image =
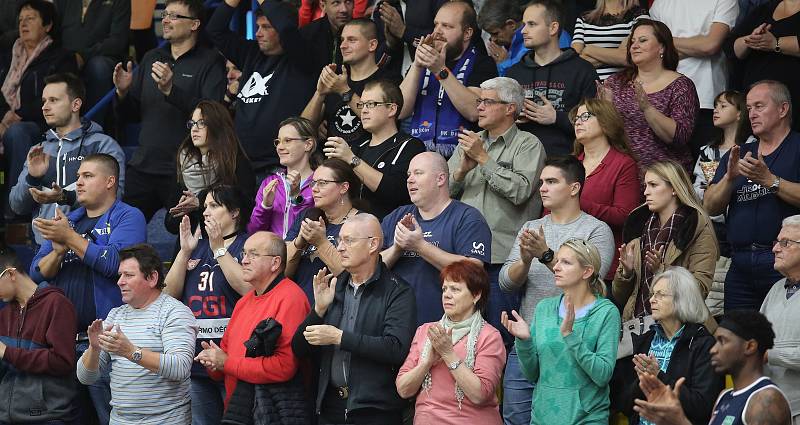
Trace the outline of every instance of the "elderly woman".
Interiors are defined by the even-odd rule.
[[[399,372],[396,382],[398,394],[404,398],[416,397],[414,424],[442,424],[462,425],[466,423],[497,425],[502,424],[495,389],[500,383],[506,357],[505,348],[499,332],[482,318],[481,311],[487,304],[489,289],[488,276],[484,268],[469,261],[460,261],[449,265],[441,271],[442,287],[442,302],[445,313],[440,321],[421,325],[416,331],[409,354]]]
[[[528,380],[536,385],[532,407],[531,425],[564,424],[586,424],[607,425],[609,417],[609,384],[615,365],[618,342],[620,319],[617,309],[605,296],[605,285],[599,275],[600,255],[595,246],[581,239],[569,239],[559,248],[553,267],[556,286],[563,291],[562,295],[544,299],[537,304],[533,323],[529,326],[516,311],[512,311],[515,320],[510,320],[506,312],[502,313],[501,322],[516,339],[516,349],[522,371]]]
[[[358,200],[361,183],[350,165],[339,159],[327,159],[314,171],[310,185],[314,202],[314,208],[309,208],[296,217],[286,236],[287,246],[287,262],[285,274],[293,279],[305,292],[310,302],[314,303],[312,281],[317,272],[324,267],[336,276],[345,270],[341,264],[341,257],[334,244],[338,237],[340,229],[347,219],[359,213],[359,209],[353,202]]]
[[[661,22],[648,19],[639,19],[634,25],[628,40],[627,62],[632,67],[608,78],[599,92],[599,97],[613,101],[615,106],[623,117],[626,133],[630,139],[632,149],[640,162],[640,168],[657,161],[671,159],[680,163],[688,170],[693,165],[688,144],[694,125],[699,106],[699,100],[692,80],[676,71],[679,59],[670,30]]]
[[[196,354],[202,351],[201,343],[212,341],[219,345],[223,333],[212,329],[227,325],[237,301],[253,287],[243,280],[241,262],[247,234],[245,230],[246,220],[252,207],[252,200],[237,187],[228,185],[219,185],[211,188],[204,201],[203,217],[208,237],[201,239],[199,227],[192,233],[189,216],[184,215],[180,225],[179,250],[165,278],[165,292],[189,306],[197,319],[200,329],[196,343]],[[222,420],[225,391],[223,382],[213,381],[200,363],[193,363],[191,377],[192,418],[202,423],[218,423]]]
[[[619,249],[619,265],[612,286],[615,300],[624,306],[622,321],[651,314],[650,298],[653,278],[667,266],[675,265],[685,267],[694,277],[703,298],[708,294],[719,253],[717,241],[711,221],[695,194],[684,166],[673,161],[654,163],[645,170],[645,204],[634,210],[626,221],[623,231],[623,243]]]
[[[639,181],[639,170],[628,142],[622,119],[610,101],[592,98],[585,99],[574,108],[571,115],[575,130],[575,141],[573,154],[583,163],[586,177],[580,198],[581,210],[608,224],[612,231],[617,246],[621,243],[623,225],[630,212],[640,204],[641,188]],[[604,278],[610,282],[613,278],[617,265],[616,259]]]
[[[8,164],[6,179],[13,186],[22,170],[29,150],[38,140],[45,128],[45,120],[42,113],[42,94],[47,76],[59,72],[77,72],[76,57],[58,46],[50,35],[57,19],[55,5],[45,0],[26,0],[21,2],[18,9],[19,35],[11,50],[10,63],[5,63],[4,53],[0,53],[0,76],[5,75],[0,92],[0,138]]]
[[[664,383],[673,386],[680,377],[686,378],[679,396],[681,404],[692,424],[708,423],[716,398],[724,385],[724,377],[714,372],[710,362],[710,349],[716,343],[711,331],[703,326],[709,314],[695,279],[689,271],[681,267],[671,267],[655,277],[650,297],[653,318],[656,322],[651,329],[640,336],[633,336],[634,356],[632,365],[635,372],[626,382],[622,398],[627,401],[626,411],[632,425],[653,425],[648,421],[639,417],[633,410],[633,399],[646,399],[639,386],[639,379],[644,373],[655,376]]]

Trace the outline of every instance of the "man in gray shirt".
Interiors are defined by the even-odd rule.
[[[524,98],[522,88],[516,80],[504,77],[496,77],[482,83],[480,97],[477,104],[478,125],[484,130],[476,133],[464,129],[459,136],[459,145],[448,162],[450,173],[450,196],[480,210],[492,231],[491,263],[487,268],[490,280],[490,292],[487,321],[500,330],[508,349],[513,342],[513,338],[499,322],[501,312],[519,308],[519,291],[501,293],[498,284],[499,272],[511,249],[518,231],[523,224],[541,214],[541,201],[534,193],[546,156],[543,145],[536,136],[517,128],[515,121],[520,114]]]
[[[595,245],[601,256],[600,276],[605,276],[611,264],[614,253],[614,241],[612,232],[607,224],[580,210],[580,195],[585,179],[585,171],[581,162],[572,156],[548,158],[541,173],[541,185],[539,189],[543,205],[551,213],[543,218],[527,222],[522,227],[507,259],[500,272],[499,281],[501,289],[508,291],[524,288],[520,312],[523,318],[531,324],[535,307],[540,300],[559,294],[552,271],[554,263],[554,254],[565,241],[572,238],[583,239]],[[511,350],[509,354],[504,380],[504,403],[503,412],[506,423],[521,424],[530,424],[530,411],[533,385],[527,381],[521,372],[515,350]]]

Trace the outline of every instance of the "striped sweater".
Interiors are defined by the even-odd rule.
[[[197,323],[190,309],[179,301],[162,293],[153,303],[142,309],[135,309],[126,304],[111,310],[104,324],[119,325],[121,330],[134,345],[160,354],[159,373],[154,373],[123,357],[105,352],[100,353],[100,370],[91,372],[85,368],[82,361],[78,361],[77,375],[82,384],[91,384],[100,377],[100,371],[110,370],[112,401],[111,424],[191,424],[190,397],[190,372],[195,350],[195,341],[197,333]]]
[[[591,45],[604,48],[617,48],[629,35],[633,25],[638,19],[648,18],[647,11],[638,6],[634,6],[621,15],[612,15],[606,14],[595,21],[588,20],[587,16],[588,12],[577,18],[573,36],[573,44]],[[596,69],[601,82],[615,73],[620,71],[624,68],[604,65]]]

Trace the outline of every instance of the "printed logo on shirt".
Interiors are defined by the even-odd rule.
[[[261,76],[258,72],[254,71],[242,88],[237,96],[244,103],[259,103],[263,97],[269,94],[268,89],[269,83],[274,74],[274,72],[264,77]]]
[[[565,111],[563,101],[566,88],[564,82],[550,82],[548,87],[548,82],[540,81],[534,83],[532,88],[530,84],[523,87],[525,98],[531,100],[538,105],[543,106],[544,104],[540,96],[546,97],[556,111]]]
[[[338,132],[345,135],[349,135],[354,133],[361,128],[361,122],[358,116],[354,113],[346,103],[338,108],[335,114],[335,127]]]
[[[187,271],[190,271],[196,268],[196,267],[199,263],[202,260],[200,259],[190,259],[187,263]]]
[[[757,183],[752,182],[752,180],[748,180],[746,184],[737,189],[736,194],[736,202],[745,202],[752,201],[764,196],[769,195],[774,193],[771,188],[764,187]]]
[[[482,242],[473,242],[472,244],[472,248],[471,253],[474,254],[481,256],[485,256],[485,244]]]
[[[427,242],[434,246],[438,248],[440,245],[440,241],[436,240],[427,240],[428,238],[432,238],[433,236],[431,231],[424,231],[423,234],[423,238],[425,238]],[[402,256],[403,257],[411,258],[416,257],[420,257],[420,255],[413,251],[403,251]]]

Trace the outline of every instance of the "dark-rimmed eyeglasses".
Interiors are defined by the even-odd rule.
[[[372,109],[376,107],[377,106],[387,106],[395,104],[392,102],[383,102],[371,101],[367,101],[365,102],[358,102],[356,103],[356,107],[357,109],[361,109],[365,108],[368,109]]]
[[[370,240],[376,237],[375,236],[357,237],[351,237],[348,236],[344,237],[338,237],[336,238],[337,246],[349,247],[350,246],[355,242],[359,240]]]
[[[170,20],[170,21],[178,19],[196,20],[199,18],[179,14],[170,12],[166,12],[162,14],[162,20]]]
[[[273,140],[273,144],[277,147],[281,144],[288,144],[293,141],[303,141],[307,139],[296,137],[287,137],[285,138],[277,138]]]
[[[576,115],[574,119],[574,122],[585,122],[589,120],[592,117],[596,116],[596,115],[590,112],[584,112],[584,113]]]
[[[342,183],[342,181],[320,179],[318,180],[312,180],[309,185],[312,189],[316,187],[318,185],[320,189],[324,189],[326,187],[331,183]]]
[[[200,130],[201,130],[207,127],[206,126],[205,120],[201,119],[196,121],[190,120],[186,122],[186,128],[190,130],[195,126]]]
[[[476,106],[480,106],[482,104],[489,107],[498,104],[508,104],[511,102],[508,102],[500,100],[487,98],[478,98],[474,101],[476,102]]]
[[[787,239],[780,239],[782,240],[777,240],[773,241],[773,247],[776,245],[780,245],[781,248],[788,248],[790,244],[796,244],[800,245],[800,241],[793,240]]]

